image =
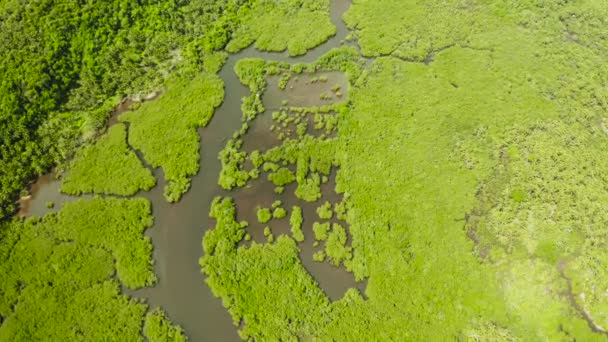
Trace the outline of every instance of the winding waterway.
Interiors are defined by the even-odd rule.
[[[191,341],[219,340],[224,341],[240,340],[228,312],[205,284],[198,261],[202,252],[201,242],[206,229],[215,225],[208,217],[212,200],[217,196],[238,196],[237,203],[239,218],[254,222],[256,205],[269,206],[274,199],[282,199],[287,210],[297,204],[303,207],[305,221],[310,226],[316,217],[315,209],[320,203],[302,204],[293,197],[293,184],[281,195],[275,195],[272,187],[257,181],[247,188],[232,192],[222,191],[216,183],[221,169],[218,154],[235,131],[241,128],[241,99],[249,94],[249,90],[239,82],[233,70],[237,61],[243,58],[251,57],[290,62],[312,62],[333,48],[340,46],[349,32],[341,17],[350,5],[350,0],[334,0],[331,5],[331,17],[337,29],[337,34],[325,43],[302,56],[293,58],[288,56],[287,52],[279,53],[260,52],[251,47],[231,56],[219,74],[225,83],[225,100],[215,113],[208,126],[199,130],[201,136],[200,151],[200,172],[192,180],[191,190],[176,204],[167,203],[163,196],[164,176],[160,168],[153,171],[159,183],[150,191],[136,194],[151,201],[155,219],[154,226],[145,233],[153,240],[155,268],[159,281],[156,286],[133,291],[124,288],[125,293],[138,298],[143,298],[153,307],[160,306],[164,308],[173,322],[183,327]],[[312,238],[300,245],[302,262],[331,300],[339,299],[349,287],[358,287],[363,292],[365,284],[357,284],[352,275],[341,268],[335,268],[326,263],[312,262]],[[51,210],[59,210],[63,204],[76,198],[59,193],[60,182],[44,175],[31,189],[32,197],[23,203],[20,215],[40,216]],[[263,103],[270,109],[283,100],[284,93],[270,88]],[[339,202],[339,196],[333,193],[334,179],[333,174],[329,182],[323,185],[324,200]],[[268,141],[264,139],[245,140],[245,145],[265,150]],[[273,233],[287,233],[289,229],[286,219],[273,226]],[[345,84],[345,79],[337,77],[330,80],[329,86],[336,83]],[[309,97],[319,102],[319,95],[313,90]],[[262,240],[263,236],[252,231],[253,239]],[[46,208],[49,201],[54,203],[54,209]],[[299,99],[305,102],[307,97]],[[268,116],[267,112],[260,117]]]

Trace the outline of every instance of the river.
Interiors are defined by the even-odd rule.
[[[191,341],[219,340],[224,341],[240,340],[228,312],[205,284],[198,261],[202,253],[201,242],[206,229],[215,225],[208,217],[212,200],[218,195],[236,197],[239,220],[245,219],[254,224],[255,207],[259,205],[268,206],[275,199],[281,199],[288,210],[295,204],[303,206],[305,223],[310,226],[316,218],[315,208],[321,203],[304,204],[293,197],[294,185],[288,186],[283,195],[275,195],[272,187],[265,185],[260,181],[253,182],[251,187],[230,192],[221,190],[217,183],[221,167],[217,156],[233,133],[241,128],[241,99],[249,94],[249,90],[239,82],[233,71],[235,63],[242,58],[251,57],[291,62],[312,62],[333,48],[340,46],[349,32],[341,17],[350,5],[350,0],[334,0],[331,5],[331,18],[337,28],[337,34],[325,43],[302,56],[291,58],[286,52],[278,53],[259,52],[252,47],[231,55],[219,74],[225,83],[225,98],[223,103],[216,111],[208,126],[199,130],[201,136],[200,151],[200,171],[192,180],[191,190],[176,204],[167,203],[163,196],[164,176],[160,168],[153,171],[159,183],[150,191],[136,194],[151,201],[155,219],[154,226],[145,233],[152,239],[154,247],[155,270],[159,280],[156,286],[133,291],[124,288],[124,293],[134,297],[143,298],[153,307],[160,306],[167,312],[170,319],[184,328]],[[335,268],[326,263],[317,263],[312,260],[313,246],[310,232],[305,242],[300,245],[302,262],[331,300],[339,299],[349,287],[357,287],[363,292],[365,284],[355,282],[353,276],[342,268]],[[60,182],[47,175],[42,177],[31,188],[32,198],[23,202],[21,214],[40,216],[51,210],[59,210],[63,204],[76,198],[59,193]],[[340,197],[333,192],[335,172],[328,183],[323,185],[323,201],[340,202]],[[273,105],[282,101],[276,97],[286,94],[269,88],[264,102],[270,112]],[[282,220],[277,224],[272,223],[274,235],[288,232],[288,220]],[[245,145],[264,150],[269,142],[262,139],[254,139],[250,143],[245,137]],[[319,102],[319,96],[313,91],[298,99],[305,102],[308,97]],[[335,75],[327,84],[344,83],[345,79]],[[263,236],[252,231],[254,239],[263,241]],[[50,200],[56,205],[48,210],[47,204]],[[255,134],[255,120],[250,133]],[[270,114],[265,112],[259,122]],[[311,229],[305,226],[305,233]]]

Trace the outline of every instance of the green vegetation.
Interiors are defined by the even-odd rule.
[[[337,224],[333,224],[332,229],[328,236],[325,245],[325,250],[331,264],[335,266],[339,266],[343,261],[352,259],[352,252],[351,248],[346,246],[347,236],[345,229],[341,225]]]
[[[304,242],[304,235],[302,230],[303,216],[301,207],[297,206],[292,206],[292,212],[290,218],[290,225],[293,239],[298,242]]]
[[[5,225],[0,232],[2,268],[10,274],[0,290],[0,340],[142,340],[140,332],[146,306],[121,295],[118,280],[127,287],[134,288],[154,284],[149,240],[141,237],[142,231],[152,223],[148,202],[98,198],[68,204],[57,214],[24,222],[5,222],[15,209],[14,201],[32,179],[55,166],[60,174],[68,167],[61,190],[71,194],[96,193],[129,196],[154,186],[156,180],[127,145],[126,137],[152,167],[162,167],[166,180],[165,196],[169,202],[177,202],[190,186],[190,178],[199,171],[198,128],[204,126],[223,99],[222,81],[216,76],[229,56],[224,50],[235,51],[255,41],[259,48],[269,50],[289,49],[291,54],[303,54],[335,33],[335,29],[329,21],[329,1],[291,1],[279,4],[262,1],[181,1],[81,3],[21,1],[7,0],[0,5],[0,74],[2,81],[0,87],[0,224]],[[148,340],[186,340],[180,329],[169,326],[163,312],[156,310],[147,316],[144,331]],[[118,124],[98,139],[116,105],[128,97],[140,108],[119,118],[130,125]],[[305,22],[315,25],[295,36],[291,30]],[[143,100],[148,100],[162,87],[164,91],[158,100],[139,104]],[[257,178],[256,171],[250,171],[245,178]],[[261,104],[258,98],[253,103],[257,110]],[[39,258],[33,263],[29,252]]]
[[[274,210],[272,214],[273,218],[278,219],[284,218],[287,214],[287,212],[284,208],[280,207],[279,207],[275,209]]]
[[[346,221],[347,217],[347,212],[346,203],[343,199],[343,201],[335,204],[334,209],[334,210],[336,214],[336,218],[343,221]]]
[[[137,288],[155,284],[156,278],[152,269],[151,253],[152,247],[149,237],[143,237],[143,231],[152,225],[153,221],[150,203],[144,199],[134,199],[130,200],[109,198],[105,199],[97,197],[90,200],[79,200],[65,204],[60,212],[55,215],[46,215],[44,222],[45,226],[53,231],[57,239],[65,241],[74,240],[109,251],[116,260],[116,267],[117,275],[128,288]]]
[[[321,223],[315,222],[312,227],[315,235],[315,239],[318,240],[323,241],[327,239],[329,235],[328,234],[328,233],[330,229],[330,223]]]
[[[194,74],[204,69],[208,74],[217,74],[227,58],[224,48],[234,52],[256,41],[256,47],[267,50],[283,50],[287,47],[292,54],[302,54],[321,43],[336,32],[329,18],[329,1],[291,1],[279,4],[262,1],[163,1],[134,3],[120,0],[93,4],[44,2],[8,0],[0,4],[0,37],[1,75],[0,134],[2,150],[0,164],[0,217],[4,218],[15,210],[14,200],[32,178],[48,171],[52,165],[63,163],[71,158],[78,145],[90,141],[96,131],[103,128],[114,106],[127,95],[140,98],[162,87],[169,75]],[[171,183],[166,193],[171,201],[177,200],[188,187],[183,183],[191,174],[191,165],[184,170],[178,164],[175,178],[167,178]],[[159,163],[167,161],[149,150],[146,156]],[[310,29],[294,35],[293,30],[306,24]],[[192,140],[187,131],[183,132],[182,140]],[[184,160],[195,161],[191,155]]]
[[[15,210],[14,200],[31,179],[48,171],[52,165],[64,162],[71,157],[77,145],[90,139],[94,132],[105,124],[108,115],[118,99],[126,94],[144,94],[161,85],[165,73],[176,63],[171,53],[177,47],[179,30],[173,30],[177,21],[165,13],[178,12],[178,3],[169,1],[149,2],[110,1],[101,3],[55,2],[6,0],[0,4],[0,80],[0,147],[0,218],[5,218]]]
[[[314,173],[309,177],[305,178],[303,182],[299,182],[298,186],[295,192],[296,196],[301,199],[308,202],[314,202],[320,198],[321,198],[321,191],[320,186],[321,182],[320,177],[318,173]]]
[[[268,176],[268,180],[272,182],[277,186],[284,186],[291,183],[296,180],[295,174],[288,168],[284,167],[283,167],[274,172],[269,174]]]
[[[327,220],[332,218],[333,216],[333,212],[331,207],[331,203],[327,200],[326,202],[317,208],[316,211],[320,219],[325,219]]]
[[[238,61],[235,66],[234,70],[242,84],[249,87],[251,94],[243,99],[241,108],[243,113],[242,120],[246,123],[254,119],[265,110],[261,100],[261,94],[265,91],[267,84],[266,77],[279,74],[283,72],[296,72],[340,71],[346,73],[350,80],[354,80],[360,75],[363,64],[355,48],[350,47],[333,49],[313,63],[290,65],[286,63],[270,61],[254,58],[245,58]],[[283,132],[279,130],[278,139],[286,141],[282,147],[268,151],[264,154],[258,151],[252,152],[253,157],[249,156],[257,170],[262,165],[265,172],[272,170],[273,174],[269,175],[269,179],[278,186],[282,186],[292,182],[292,172],[287,168],[280,170],[276,162],[285,161],[291,164],[295,163],[294,158],[300,157],[303,161],[298,161],[298,169],[296,173],[296,179],[298,183],[296,195],[300,198],[312,203],[321,197],[320,188],[321,178],[314,166],[312,175],[307,179],[310,155],[319,154],[315,157],[314,162],[323,162],[322,169],[324,174],[330,173],[327,169],[334,160],[332,147],[331,143],[322,143],[304,135],[304,141],[293,140]],[[220,153],[219,158],[222,164],[222,170],[219,177],[218,184],[226,190],[245,186],[251,177],[248,172],[244,170],[244,164],[247,159],[247,153],[240,150],[242,142],[239,137],[228,140],[225,148]],[[328,114],[333,111],[347,111],[346,102],[327,106],[308,108],[289,108],[289,111],[297,114],[318,113]],[[286,126],[292,119],[286,109],[273,114],[274,120]],[[337,123],[338,118],[328,119],[332,123],[328,125],[328,132],[334,129]],[[271,130],[276,130],[276,126],[272,126]]]
[[[498,8],[506,5],[507,1],[500,1],[492,5],[488,2],[482,1],[472,3],[468,6],[461,6],[458,1],[419,3],[411,0],[402,1],[396,0],[390,0],[382,3],[367,1],[360,1],[356,3],[345,13],[344,18],[348,26],[355,30],[362,53],[366,56],[378,56],[391,54],[400,58],[419,62],[428,61],[431,53],[458,44],[466,43],[473,34],[491,30],[496,32],[503,29]],[[495,7],[497,17],[480,15],[484,12],[489,12]],[[534,6],[522,0],[520,9]],[[432,24],[428,23],[430,18],[438,20]]]
[[[608,318],[604,309],[608,303],[599,289],[606,287],[608,283],[603,275],[606,258],[603,247],[607,218],[603,213],[599,213],[595,203],[601,203],[608,199],[602,176],[596,176],[597,170],[608,170],[608,164],[601,156],[601,151],[608,147],[608,140],[601,127],[584,125],[577,121],[567,125],[560,122],[547,122],[513,134],[519,139],[510,145],[508,156],[503,162],[508,166],[509,173],[497,170],[495,181],[487,184],[478,197],[480,203],[474,213],[484,213],[470,218],[470,229],[474,230],[479,241],[478,251],[495,262],[507,261],[524,257],[542,259],[538,268],[544,268],[555,275],[561,272],[560,276],[572,282],[572,294],[598,325],[602,326],[608,323]],[[512,196],[517,191],[523,195]],[[558,269],[551,270],[557,263]]]
[[[344,195],[341,203],[324,202],[316,212],[323,221],[337,217],[349,226],[314,222],[314,260],[344,267],[359,281],[366,280],[365,300],[356,289],[347,290],[341,299],[331,302],[300,262],[297,242],[304,241],[302,209],[294,206],[290,219],[293,238],[264,229],[266,243],[248,242],[247,222],[237,222],[235,204],[228,198],[215,198],[210,215],[217,224],[205,233],[201,265],[208,285],[229,311],[242,339],[255,340],[495,340],[600,340],[608,323],[606,231],[607,163],[602,156],[608,146],[607,125],[608,45],[605,30],[608,7],[600,0],[560,1],[469,1],[355,0],[343,18],[353,32],[345,39],[360,46],[335,48],[315,62],[293,64],[250,58],[237,62],[234,72],[251,93],[242,100],[242,125],[218,156],[223,167],[218,182],[223,189],[241,188],[264,172],[278,194],[296,184],[295,196],[306,202],[324,201],[320,188],[336,172],[336,191]],[[154,185],[154,179],[129,148],[125,139],[155,168],[161,167],[168,182],[164,196],[174,203],[189,189],[191,177],[199,171],[199,128],[205,126],[224,97],[223,82],[217,75],[229,54],[250,46],[299,56],[334,35],[328,0],[127,2],[69,3],[5,0],[0,6],[0,234],[0,341],[73,340],[185,340],[180,327],[171,327],[160,308],[146,315],[147,306],[120,293],[120,287],[137,288],[154,284],[150,241],[142,234],[152,223],[150,203],[140,199],[95,198],[68,203],[58,212],[41,218],[7,221],[27,183],[53,166],[65,173],[63,191],[74,194],[89,192],[128,196]],[[271,130],[281,145],[247,154],[242,147],[250,122],[266,109],[262,101],[268,76],[279,76],[279,87],[286,88],[291,77],[301,74],[313,83],[328,81],[320,72],[343,71],[348,79],[348,98],[338,86],[318,97],[340,103],[312,108],[278,107]],[[114,106],[127,96],[137,101],[164,87],[161,97],[121,116],[123,122],[98,139]],[[261,223],[288,215],[280,203],[256,212]]]
[[[129,122],[129,143],[142,152],[145,159],[152,167],[162,167],[166,178],[169,182],[165,190],[165,195],[170,202],[176,202],[190,186],[189,178],[197,173],[199,168],[199,136],[195,128],[206,126],[211,118],[215,108],[221,104],[224,94],[222,80],[216,76],[203,73],[193,79],[181,79],[170,84],[158,100],[149,103],[145,103],[136,111],[125,113],[120,116],[121,121]]]
[[[608,47],[601,28],[607,10],[599,1],[561,2],[425,2],[393,1],[354,1],[344,20],[354,31],[363,55],[375,57],[363,72],[356,59],[332,59],[349,78],[348,106],[336,109],[335,122],[328,112],[315,114],[315,127],[327,134],[338,128],[336,138],[310,137],[303,126],[293,138],[277,124],[274,131],[284,134],[282,145],[261,153],[265,165],[281,165],[282,161],[295,166],[296,195],[304,200],[317,201],[320,183],[337,167],[337,189],[345,198],[335,206],[336,217],[349,223],[350,247],[346,229],[338,225],[314,223],[315,239],[325,241],[325,249],[314,253],[313,258],[344,266],[359,280],[367,279],[366,301],[354,290],[348,290],[340,301],[321,306],[306,319],[293,319],[291,325],[317,323],[313,336],[329,340],[521,340],[599,340],[608,320],[603,292],[606,287],[605,219],[601,208],[608,192],[603,177],[607,167],[601,157],[608,141],[606,123],[608,69],[602,61],[608,57]],[[266,75],[283,71],[284,66],[257,61],[240,70],[255,97],[264,92]],[[303,63],[288,67],[295,74],[319,70]],[[252,337],[261,339],[276,329],[270,324]],[[262,323],[245,320],[244,330]],[[277,122],[287,123],[284,113],[277,114]],[[327,209],[322,206],[318,215],[328,217]],[[248,107],[251,114],[260,108]],[[224,292],[224,301],[233,294]]]
[[[143,231],[152,224],[150,203],[142,199],[127,200],[94,198],[89,200],[80,200],[66,204],[60,212],[23,221],[17,220],[4,224],[0,233],[2,241],[0,245],[0,271],[4,275],[0,281],[0,316],[2,320],[0,327],[0,341],[59,340],[80,340],[84,337],[96,340],[141,340],[141,329],[146,309],[146,305],[120,294],[120,282],[131,289],[153,284],[156,279],[152,271],[151,246],[149,239],[143,236]]]
[[[273,51],[282,51],[287,49],[292,56],[304,54],[307,50],[320,44],[335,34],[336,30],[329,17],[329,0],[301,0],[297,1],[276,2],[252,1],[250,6],[241,7],[240,11],[236,14],[239,18],[239,23],[230,42],[225,49],[230,52],[235,52],[244,48],[255,42],[255,47],[262,50]]]
[[[156,181],[151,172],[143,166],[135,153],[128,149],[126,129],[123,124],[117,124],[109,129],[108,133],[97,142],[83,148],[77,155],[74,161],[72,161],[67,174],[62,183],[61,191],[75,195],[86,193],[116,194],[125,196],[134,194],[141,189],[148,190],[155,185]]]
[[[117,0],[103,3],[85,4],[62,1],[49,3],[9,0],[0,5],[1,58],[4,62],[0,70],[3,81],[0,91],[2,95],[0,135],[3,147],[1,165],[0,217],[7,217],[15,208],[13,201],[32,178],[48,171],[52,165],[63,163],[71,157],[79,144],[89,141],[96,131],[102,128],[116,103],[128,94],[139,98],[161,87],[169,74],[191,74],[204,70],[210,74],[217,73],[227,57],[224,48],[234,52],[256,41],[256,47],[267,50],[283,50],[287,47],[292,54],[301,54],[321,43],[336,32],[329,18],[329,1],[291,1],[281,4],[262,1],[164,1],[133,3]],[[167,189],[172,200],[179,198],[184,184]]]
[[[268,208],[259,208],[257,211],[257,216],[258,222],[263,223],[267,223],[272,217],[273,216],[271,210]]]
[[[321,250],[317,251],[313,254],[313,260],[317,262],[324,262],[326,257],[325,251]]]
[[[143,331],[149,342],[184,342],[188,340],[181,328],[178,326],[174,326],[168,321],[164,312],[162,309],[157,308],[146,315]]]
[[[216,198],[213,203],[210,216],[217,221],[215,228],[206,232],[203,244],[205,254],[200,261],[204,272],[207,276],[206,281],[211,288],[215,296],[219,297],[232,316],[233,322],[238,326],[243,319],[246,323],[239,332],[242,339],[281,340],[292,340],[302,334],[311,335],[318,329],[320,316],[319,308],[327,307],[328,301],[317,285],[300,263],[296,242],[283,234],[272,244],[258,244],[253,241],[250,247],[237,247],[244,234],[244,225],[235,220],[236,211],[233,201],[227,198]]]

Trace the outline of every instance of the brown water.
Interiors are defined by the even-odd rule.
[[[280,89],[278,85],[280,76],[273,76],[268,78],[268,85],[263,97],[266,110],[276,110],[283,105],[283,101],[287,101],[287,106],[292,107],[308,107],[324,105],[330,105],[345,100],[348,87],[348,81],[345,74],[338,72],[323,72],[312,75],[308,74],[294,74],[290,79],[285,90]],[[337,96],[331,89],[336,85],[340,87],[341,96]],[[321,99],[321,95],[329,95],[332,99]],[[319,77],[325,77],[326,81],[319,81]]]
[[[211,202],[217,195],[236,197],[240,219],[248,219],[255,239],[263,240],[256,234],[256,220],[251,218],[256,205],[269,206],[275,198],[283,199],[285,209],[290,210],[292,205],[301,205],[305,215],[304,232],[308,239],[300,245],[302,262],[331,300],[339,299],[349,287],[357,286],[352,275],[341,268],[335,268],[326,263],[317,263],[312,260],[313,249],[310,227],[317,217],[315,211],[320,202],[310,204],[299,201],[293,195],[295,185],[287,186],[283,195],[278,196],[273,193],[273,187],[263,179],[253,182],[251,187],[233,192],[222,191],[217,184],[221,166],[217,156],[233,133],[241,127],[241,98],[249,95],[248,89],[240,84],[233,71],[235,63],[241,58],[250,57],[293,62],[312,62],[331,49],[338,46],[349,32],[340,17],[350,5],[350,0],[332,0],[331,17],[337,28],[337,34],[326,43],[297,58],[290,58],[287,53],[266,53],[250,48],[231,56],[219,74],[225,83],[225,101],[218,109],[207,127],[199,130],[201,137],[201,162],[199,174],[193,178],[191,190],[176,204],[168,204],[163,197],[164,177],[160,168],[153,171],[159,183],[150,191],[136,194],[151,200],[155,221],[154,226],[145,233],[153,240],[155,268],[159,281],[155,287],[132,291],[124,289],[125,293],[145,300],[153,307],[160,306],[164,308],[173,322],[182,326],[192,341],[218,340],[225,341],[239,341],[237,330],[220,300],[214,297],[205,283],[198,262],[202,252],[201,243],[205,230],[214,224],[208,218]],[[23,202],[20,215],[43,215],[50,210],[59,210],[63,204],[76,198],[59,193],[60,182],[49,176],[43,176],[31,188],[32,197]],[[346,80],[339,74],[333,75],[334,81],[321,82],[308,90],[309,96],[298,91],[296,81],[292,79],[282,96],[292,94],[293,105],[298,103],[319,105],[324,103],[320,100],[318,91],[327,92],[322,87],[330,88],[337,83],[342,84],[342,92],[346,93]],[[340,202],[340,197],[333,192],[334,180],[331,176],[330,181],[323,185],[324,201]],[[287,218],[270,224],[275,235],[289,231]],[[265,105],[269,108],[276,104],[279,94],[270,87],[265,97]],[[257,148],[265,149],[274,143],[261,139]],[[55,207],[49,210],[46,206],[47,201],[54,201]],[[298,82],[305,82],[305,77],[299,76]],[[363,286],[359,285],[362,293]]]
[[[274,185],[263,175],[245,188],[240,190],[232,195],[237,205],[238,222],[244,220],[248,222],[247,232],[252,236],[252,240],[261,243],[268,241],[263,232],[266,226],[270,227],[273,235],[277,237],[282,234],[291,235],[289,219],[293,206],[301,206],[304,219],[302,227],[306,241],[298,244],[300,251],[300,261],[316,281],[319,282],[320,287],[332,301],[340,299],[349,288],[356,287],[363,295],[365,288],[365,283],[356,283],[352,274],[346,271],[345,267],[334,267],[326,261],[322,263],[313,261],[313,253],[324,248],[323,241],[318,247],[314,247],[314,234],[311,227],[315,221],[330,222],[338,223],[347,228],[347,223],[338,220],[335,216],[330,220],[320,220],[316,212],[317,207],[326,201],[337,204],[342,200],[342,196],[335,193],[335,169],[327,183],[321,185],[322,198],[314,203],[305,202],[297,198],[294,194],[296,187],[295,182],[287,186],[281,195],[274,194]],[[281,219],[274,219],[264,224],[259,223],[257,219],[257,208],[262,207],[270,208],[274,200],[281,200],[283,208],[287,209],[288,215]]]

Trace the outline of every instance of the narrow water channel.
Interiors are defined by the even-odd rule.
[[[155,270],[159,280],[155,287],[132,291],[124,289],[125,293],[138,298],[143,298],[153,307],[159,306],[164,308],[173,322],[183,327],[191,341],[239,341],[237,331],[226,309],[222,307],[220,299],[215,298],[205,283],[198,261],[202,253],[201,243],[205,230],[215,224],[208,217],[212,200],[217,196],[234,196],[234,193],[221,190],[217,184],[221,166],[217,157],[226,142],[241,126],[241,99],[249,94],[249,90],[240,83],[233,71],[235,63],[246,56],[293,63],[314,61],[330,50],[341,45],[349,31],[341,18],[350,5],[350,0],[332,0],[331,17],[337,29],[337,34],[325,43],[302,56],[294,58],[288,56],[287,52],[281,53],[260,52],[251,47],[231,56],[219,74],[225,83],[225,100],[215,113],[208,126],[199,130],[201,136],[200,155],[200,172],[192,180],[191,190],[176,204],[167,203],[163,196],[164,176],[160,168],[153,171],[159,183],[149,192],[141,192],[136,195],[151,200],[155,220],[154,226],[145,233],[151,237],[154,247]],[[347,288],[357,286],[351,274],[324,263],[312,262],[312,239],[308,238],[301,246],[301,256],[303,264],[332,300],[339,299]],[[51,210],[59,210],[64,203],[78,198],[59,193],[60,182],[44,175],[32,188],[32,197],[23,203],[21,214],[40,216]],[[251,197],[252,205],[270,205],[264,202],[265,196],[273,196],[272,187],[255,183],[251,188],[242,190],[241,198]],[[243,202],[239,208],[240,219],[249,219],[253,224],[252,212]],[[306,218],[315,215],[314,210],[320,203],[303,206]],[[283,195],[284,207],[290,209],[292,204],[296,204],[294,198]],[[334,182],[332,176],[330,182],[324,185],[323,193],[332,194]],[[287,224],[283,222],[276,225],[275,234],[288,231]],[[271,92],[265,95],[270,104],[279,103]],[[328,199],[335,203],[340,201],[336,194],[333,198],[324,196],[323,201]],[[46,204],[51,201],[56,205],[49,210]],[[293,188],[287,188],[285,194],[293,193]]]

